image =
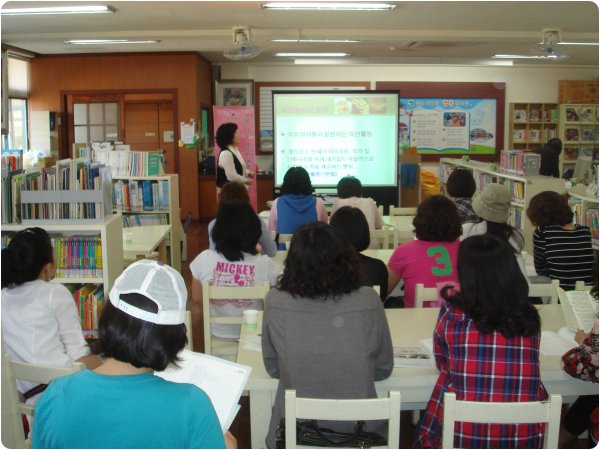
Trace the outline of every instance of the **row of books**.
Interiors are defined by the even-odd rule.
[[[112,168],[113,177],[126,176],[158,176],[164,174],[164,161],[160,152],[156,151],[148,152],[140,151],[115,150],[104,148],[100,148],[92,150],[93,159],[106,165]]]
[[[548,141],[549,139],[557,137],[557,133],[556,129],[552,128],[546,128],[542,130],[538,129],[513,129],[513,142],[537,142],[544,143]]]
[[[542,122],[557,122],[558,118],[558,111],[555,109],[540,109],[530,108],[528,115],[526,109],[515,109],[513,118],[514,122]]]
[[[102,245],[100,236],[65,236],[51,239],[54,251],[56,267],[56,278],[102,278],[103,274],[102,251]]]
[[[483,173],[479,173],[475,178],[477,189],[479,191],[483,190],[487,185],[491,183],[495,183],[497,180],[495,176]]]
[[[500,165],[500,170],[506,174],[517,175],[538,175],[541,162],[541,156],[535,153],[516,150],[505,150],[501,152]]]
[[[512,201],[521,205],[524,205],[525,198],[524,195],[524,183],[519,181],[510,180],[506,180],[505,185],[511,194]]]
[[[585,212],[585,225],[589,227],[592,234],[592,237],[595,243],[598,244],[599,235],[598,214],[599,210],[596,208],[588,208]]]
[[[524,208],[512,207],[509,210],[509,214],[508,223],[518,230],[523,230],[523,222]]]
[[[567,122],[598,122],[598,108],[590,106],[580,106],[574,105],[572,106],[567,106],[565,109],[565,118]]]
[[[116,180],[113,184],[112,194],[114,210],[123,211],[168,211],[170,202],[169,195],[169,184],[168,180]]]
[[[598,159],[599,151],[598,147],[564,147],[564,160],[576,161],[578,156],[588,156],[592,157],[596,162]]]
[[[10,149],[3,149],[1,156],[1,165],[2,171],[13,171],[18,170],[23,168],[23,151],[19,149],[12,150]]]
[[[80,285],[74,284],[72,285],[66,285],[71,292],[80,317],[83,332],[86,339],[97,338],[98,321],[105,303],[105,298],[103,285],[87,284]]]
[[[587,142],[598,142],[598,128],[584,127],[567,127],[564,131],[564,135],[565,141],[570,142],[576,141]]]
[[[139,226],[156,225],[168,225],[169,223],[168,214],[132,214],[130,215],[123,215],[123,227],[127,228]]]

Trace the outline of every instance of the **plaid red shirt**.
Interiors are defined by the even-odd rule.
[[[445,301],[441,308],[433,339],[435,358],[440,374],[423,417],[417,427],[417,438],[414,444],[415,448],[441,448],[443,413],[443,396],[446,391],[455,392],[458,400],[497,402],[521,402],[545,400],[548,396],[540,378],[539,357],[540,336],[506,338],[497,332],[483,334],[478,331],[473,321],[458,308]],[[544,424],[515,425],[456,423],[454,448],[541,448],[543,441]]]

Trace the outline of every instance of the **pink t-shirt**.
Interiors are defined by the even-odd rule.
[[[405,307],[414,307],[415,289],[416,284],[421,283],[426,287],[436,287],[440,282],[451,281],[458,283],[457,258],[460,241],[446,242],[439,242],[415,240],[410,242],[402,244],[396,248],[389,261],[388,266],[393,272],[404,280],[404,299]]]

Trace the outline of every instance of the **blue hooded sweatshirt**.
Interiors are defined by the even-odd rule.
[[[311,195],[298,195],[288,194],[280,197],[277,201],[277,234],[293,234],[298,227],[304,224],[317,221],[316,198]]]

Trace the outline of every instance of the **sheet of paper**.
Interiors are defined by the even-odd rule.
[[[213,404],[224,432],[228,429],[239,409],[239,400],[248,380],[252,368],[222,359],[200,353],[183,350],[179,355],[182,360],[179,364],[180,368],[169,367],[164,371],[154,373],[169,381],[194,384],[206,392]]]
[[[550,356],[561,356],[576,345],[574,342],[564,338],[559,335],[558,333],[550,331],[542,331],[541,336],[540,351],[543,355]]]

